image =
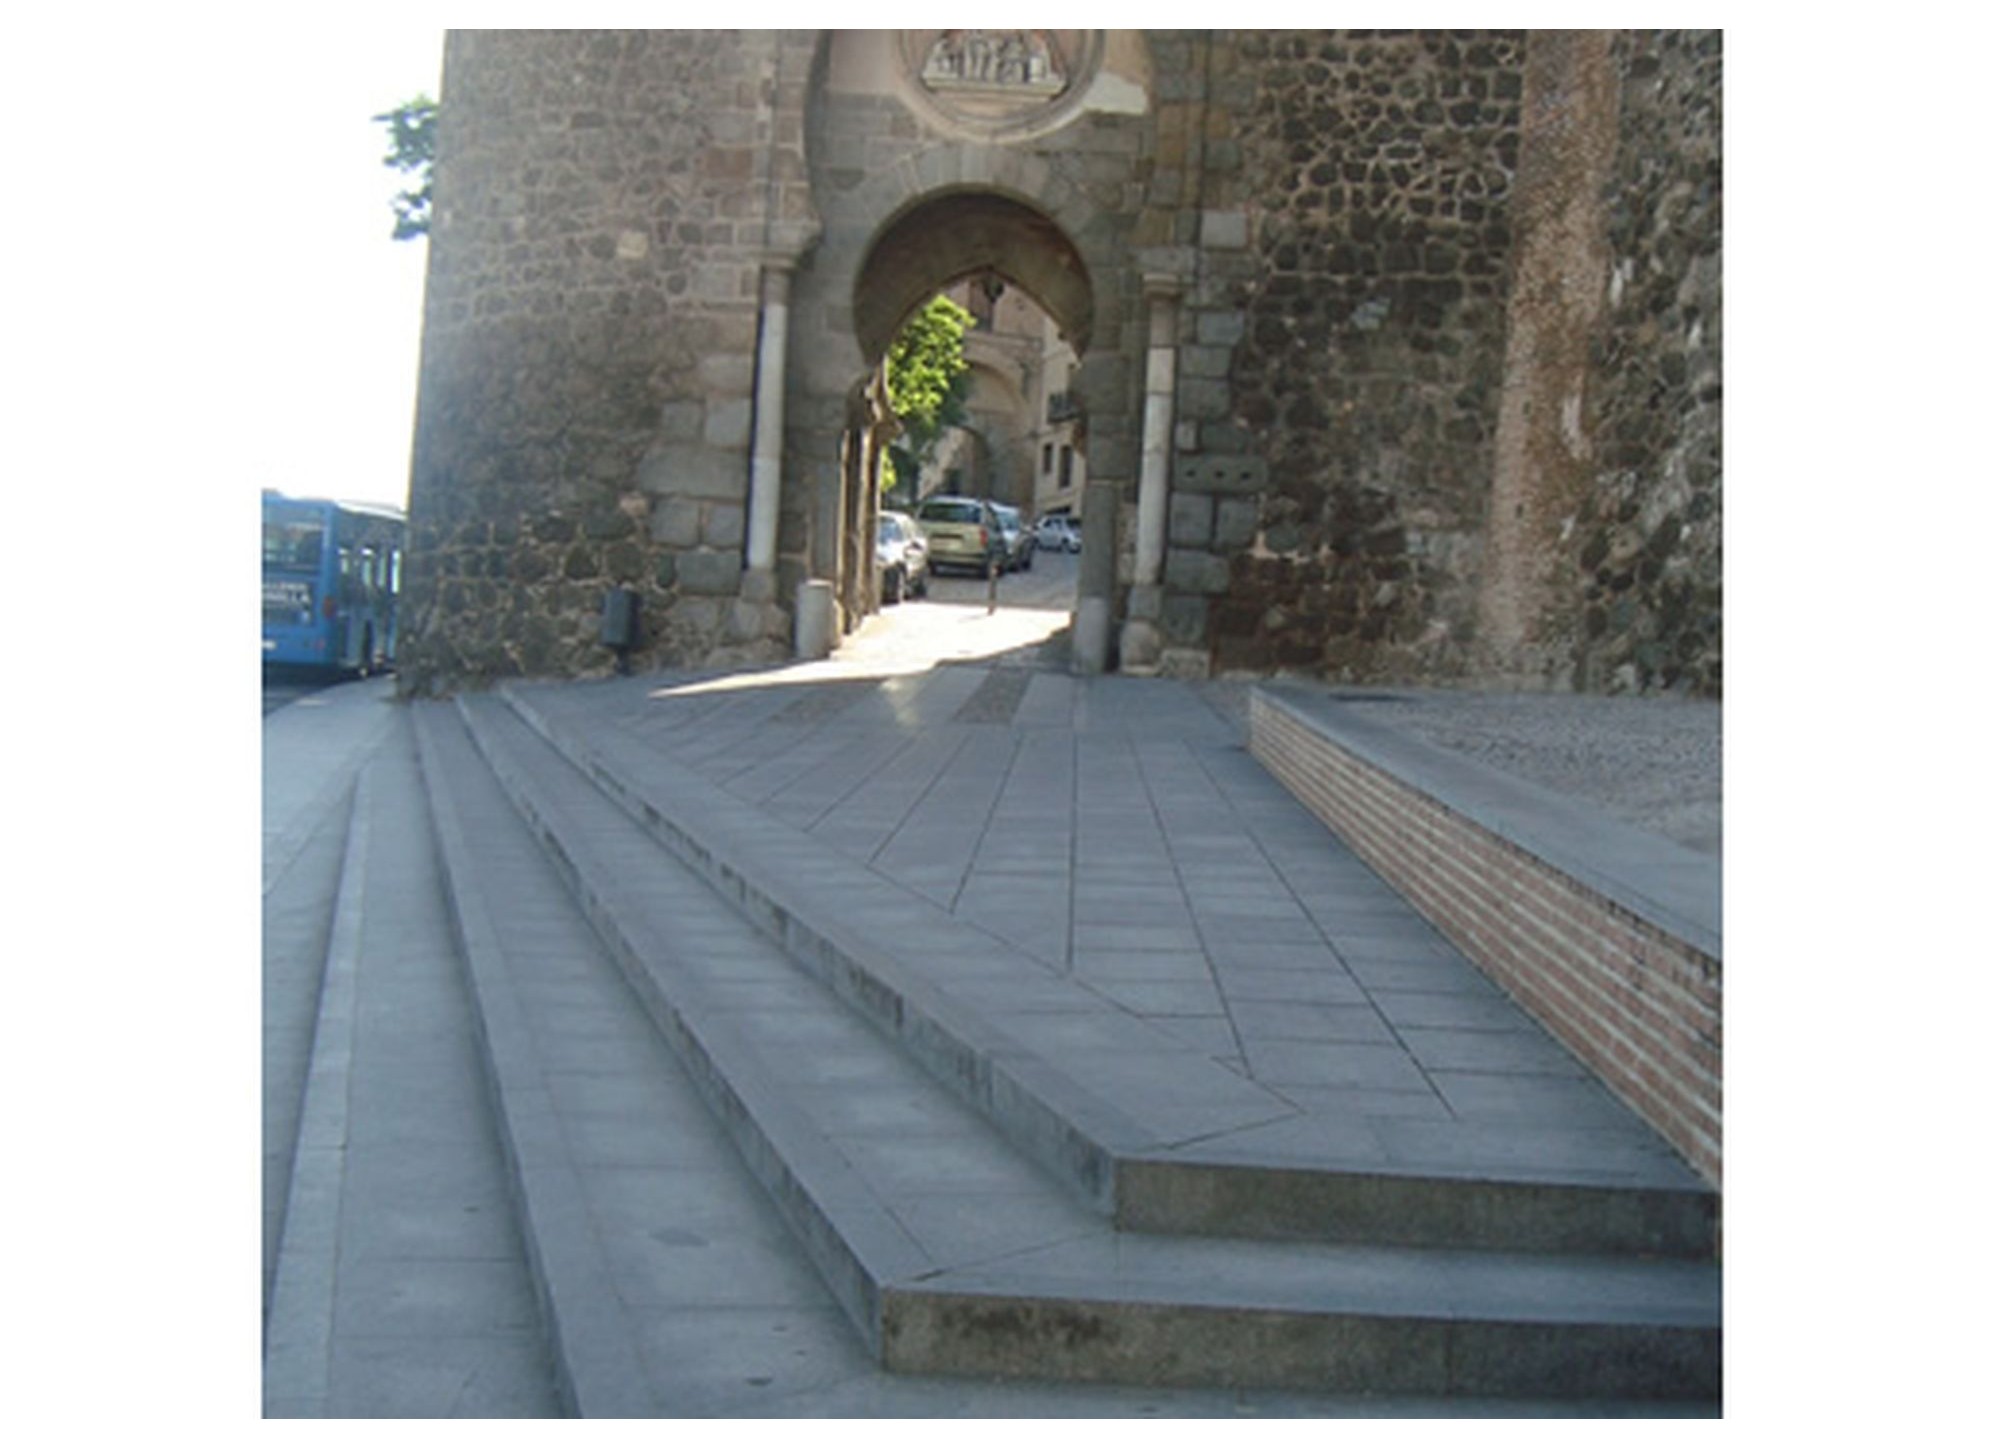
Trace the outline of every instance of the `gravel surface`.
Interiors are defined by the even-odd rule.
[[[1702,853],[1720,855],[1722,848],[1722,790],[1721,705],[1714,701],[1650,698],[1409,690],[1330,689],[1330,695],[1365,716],[1558,793],[1595,803],[1612,815]]]

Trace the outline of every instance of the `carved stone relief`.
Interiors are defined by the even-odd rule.
[[[1104,44],[1100,31],[950,29],[939,31],[904,31],[898,37],[911,97],[947,122],[994,139],[1007,139],[1014,132],[1039,132],[1067,118],[1101,59]]]
[[[931,91],[991,88],[1049,96],[1060,94],[1066,83],[1060,61],[1046,31],[1012,30],[948,30],[932,45],[921,72],[921,80]]]

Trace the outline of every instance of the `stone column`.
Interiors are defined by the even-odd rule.
[[[792,264],[791,258],[765,257],[761,280],[761,313],[757,357],[747,536],[746,568],[769,578],[775,568],[780,502],[787,341]]]
[[[1148,331],[1132,599],[1120,638],[1120,666],[1123,671],[1144,672],[1158,664],[1161,644],[1158,627],[1159,591],[1164,565],[1169,505],[1169,472],[1174,415],[1176,354],[1182,282],[1175,276],[1149,272],[1144,281],[1148,320]]]
[[[1166,538],[1169,466],[1173,420],[1180,286],[1177,278],[1149,274],[1145,279],[1149,331],[1144,399],[1136,540],[1135,582],[1146,587],[1159,584],[1163,568]]]

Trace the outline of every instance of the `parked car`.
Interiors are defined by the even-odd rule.
[[[909,514],[883,510],[878,519],[876,554],[881,599],[885,603],[897,603],[910,596],[927,596],[929,572],[928,545],[921,529]]]
[[[1036,535],[1027,525],[1019,510],[1008,505],[994,504],[993,509],[1000,522],[1001,529],[1006,542],[1004,571],[1031,569],[1037,544]]]
[[[1080,553],[1082,545],[1079,525],[1074,517],[1068,515],[1052,514],[1043,517],[1036,526],[1036,535],[1039,548],[1067,552]]]
[[[1004,567],[1006,541],[991,505],[980,499],[939,493],[923,500],[918,506],[914,517],[928,544],[930,568],[935,571],[953,567],[979,574]]]

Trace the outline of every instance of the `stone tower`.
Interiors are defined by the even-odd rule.
[[[1301,671],[1331,679],[1720,692],[1720,38],[1717,32],[980,31],[454,31],[447,40],[415,462],[404,682],[426,692],[518,674],[574,676],[611,667],[598,630],[607,590],[637,593],[639,665],[787,658],[800,583],[824,580],[848,624],[870,609],[877,458],[889,435],[878,364],[904,319],[940,289],[988,278],[1036,302],[1078,361],[1067,403],[1088,465],[1075,640],[1080,668],[1184,673]]]

